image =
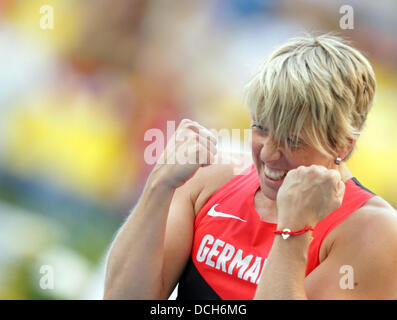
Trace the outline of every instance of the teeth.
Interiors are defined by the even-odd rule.
[[[269,169],[265,164],[264,170],[265,174],[269,177],[274,180],[280,180],[286,175],[287,171],[276,171]]]

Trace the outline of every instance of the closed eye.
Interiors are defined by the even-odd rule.
[[[296,148],[300,147],[301,143],[299,140],[292,138],[287,138],[287,142],[290,148]]]
[[[263,126],[255,124],[253,124],[252,123],[251,128],[257,129],[263,131],[265,130]]]

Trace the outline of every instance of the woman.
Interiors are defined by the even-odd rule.
[[[110,299],[166,299],[179,281],[178,299],[397,299],[397,278],[394,273],[397,262],[397,215],[388,203],[365,188],[352,176],[345,163],[351,154],[373,102],[375,87],[374,73],[366,58],[339,38],[323,34],[318,37],[302,37],[293,39],[270,55],[247,86],[247,102],[252,118],[252,159],[247,159],[242,155],[216,154],[216,140],[212,133],[193,120],[183,120],[148,179],[140,200],[118,234],[109,253],[104,297]],[[193,160],[185,164],[167,164],[167,160],[183,158]],[[237,164],[247,160],[243,171],[235,175]]]

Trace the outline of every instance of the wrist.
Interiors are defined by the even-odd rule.
[[[168,177],[167,170],[163,170],[167,168],[157,167],[158,166],[154,167],[148,178],[147,182],[147,186],[151,188],[158,189],[162,189],[175,190],[177,187],[173,181]]]
[[[306,227],[310,227],[314,228],[317,223],[318,222],[314,219],[310,217],[314,215],[312,215],[303,213],[302,214],[296,215],[291,214],[289,215],[279,215],[279,218],[277,222],[277,230],[282,230],[286,228],[290,229],[294,231],[296,230],[300,230]]]
[[[309,221],[305,222],[306,221],[300,221],[296,222],[292,221],[279,221],[277,224],[277,230],[280,230],[289,229],[292,231],[296,231],[301,230],[307,227],[311,227],[314,228],[314,226],[316,225]]]
[[[288,228],[285,228],[281,230],[277,230],[273,232],[276,234],[281,235],[283,239],[287,239],[291,236],[296,236],[301,235],[309,231],[313,231],[315,229],[311,228],[313,227],[307,226],[305,228],[298,230],[292,230]]]
[[[300,261],[305,264],[307,260],[307,252],[310,244],[313,239],[311,230],[305,231],[301,233],[298,232],[304,230],[304,228],[300,229],[290,229],[292,233],[297,232],[300,234],[284,236],[283,234],[277,234],[277,231],[283,231],[283,229],[278,229],[278,227],[276,232],[275,230],[275,238],[274,247],[279,248],[276,250],[281,250],[285,254],[294,261]]]
[[[164,208],[165,207],[169,208],[172,198],[175,192],[175,188],[171,187],[166,184],[164,184],[162,180],[159,180],[153,177],[149,177],[144,188],[142,195],[139,201],[137,206],[141,207],[150,212],[154,213],[158,213],[162,211],[160,208]],[[157,210],[153,210],[152,208],[157,208]]]
[[[146,183],[145,190],[146,191],[150,193],[173,193],[176,189],[176,187],[174,186],[166,180],[161,178],[157,175],[153,175],[151,174],[148,178]]]

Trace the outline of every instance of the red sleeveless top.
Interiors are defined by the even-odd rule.
[[[253,299],[263,269],[265,265],[275,237],[276,224],[262,221],[254,206],[254,197],[260,186],[260,181],[254,164],[236,176],[213,194],[199,212],[196,218],[194,226],[194,237],[191,258],[180,280],[177,299]],[[347,217],[359,208],[375,194],[362,186],[355,177],[346,182],[345,194],[341,207],[334,211],[316,225],[312,234],[314,238],[309,247],[306,275],[313,271],[319,264],[319,254],[322,242],[329,232]]]

